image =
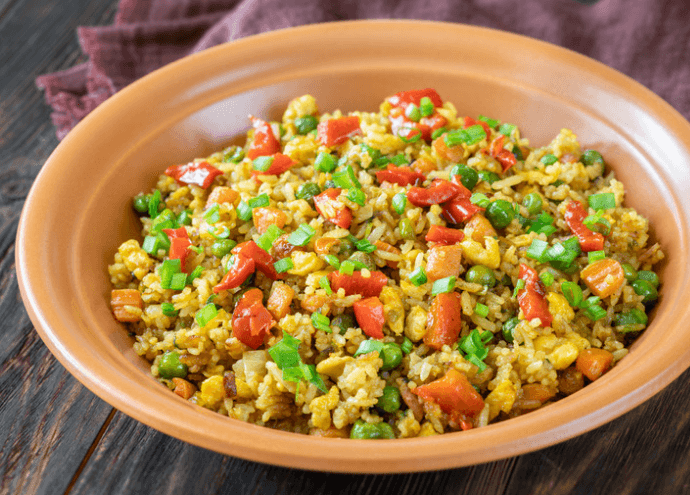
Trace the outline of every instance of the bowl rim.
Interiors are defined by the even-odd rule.
[[[193,444],[233,456],[290,467],[329,471],[366,472],[407,472],[456,467],[490,461],[532,451],[549,446],[593,429],[628,411],[661,390],[690,365],[690,348],[679,349],[672,364],[654,367],[658,372],[642,386],[628,383],[604,406],[584,415],[574,411],[573,402],[591,403],[605,392],[606,384],[620,376],[617,366],[608,374],[606,382],[594,382],[574,397],[569,397],[531,414],[476,430],[425,438],[412,438],[389,442],[371,442],[307,437],[240,422],[180,401],[173,403],[174,413],[159,417],[156,409],[138,399],[133,400],[123,390],[112,387],[102,370],[89,370],[82,362],[83,351],[76,349],[79,343],[65,338],[60,328],[66,322],[55,322],[47,311],[44,274],[38,272],[31,255],[39,252],[36,218],[46,206],[45,198],[54,165],[76,147],[80,138],[87,136],[91,127],[104,124],[109,112],[143,92],[153,91],[168,78],[183,70],[190,71],[241,50],[246,51],[278,45],[298,36],[322,36],[347,30],[364,33],[379,30],[442,30],[449,34],[498,39],[502,42],[518,42],[524,47],[541,50],[568,63],[576,63],[643,102],[678,140],[690,147],[690,124],[666,102],[643,86],[617,71],[576,52],[525,36],[487,28],[433,21],[380,20],[362,20],[315,24],[283,29],[244,38],[193,54],[159,69],[123,89],[101,105],[73,129],[53,153],[37,176],[25,203],[19,223],[15,256],[20,291],[31,320],[42,339],[57,358],[79,381],[101,398],[126,414],[158,430]],[[180,419],[203,418],[203,425],[184,424],[180,433]],[[235,435],[230,443],[218,434],[218,430]],[[533,433],[546,418],[551,426],[547,429]],[[363,444],[367,451],[366,459],[361,454]]]

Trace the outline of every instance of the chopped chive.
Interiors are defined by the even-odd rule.
[[[489,307],[481,303],[476,303],[474,310],[474,313],[483,318],[487,317],[489,313]]]
[[[279,260],[274,263],[274,267],[277,272],[279,273],[283,273],[293,268],[294,264],[291,258],[287,257]]]
[[[448,131],[447,130],[445,127],[441,127],[441,128],[434,130],[431,135],[432,139],[434,140],[438,138]]]
[[[257,239],[256,244],[263,249],[268,252],[277,238],[286,233],[275,225],[275,224],[271,224],[263,234]]]
[[[548,287],[552,285],[554,281],[554,275],[550,272],[548,271],[544,271],[544,272],[540,274],[540,279],[545,286]]]
[[[262,172],[266,172],[272,164],[274,160],[274,156],[260,156],[253,160],[253,164],[252,165],[254,170]]]
[[[252,209],[259,207],[264,207],[269,206],[270,202],[267,192],[262,194],[247,201],[247,205]]]
[[[487,197],[487,196],[482,193],[473,193],[470,198],[470,203],[474,204],[483,208],[485,208],[489,205],[490,201]]]
[[[350,188],[346,196],[349,200],[361,206],[365,206],[366,196],[362,190],[358,188]]]
[[[355,269],[355,265],[353,261],[349,260],[346,260],[341,263],[339,270],[341,274],[352,275]]]
[[[411,273],[409,277],[409,281],[414,285],[418,287],[419,286],[426,283],[428,279],[424,269],[421,267],[419,267]]]
[[[594,251],[588,252],[588,264],[592,264],[598,261],[605,259],[606,256],[604,251],[603,250],[601,251]]]
[[[425,96],[426,97],[421,98],[419,108],[420,112],[423,117],[429,117],[434,113],[435,107],[433,103],[430,98]]]
[[[519,278],[514,289],[513,293],[513,297],[516,297],[519,291],[525,288],[526,284],[524,280]]]
[[[252,209],[245,201],[241,201],[237,208],[237,215],[240,220],[247,221],[251,220],[253,215],[252,213]]]
[[[395,211],[400,215],[404,213],[407,203],[407,199],[405,193],[397,193],[392,200],[392,205]]]
[[[317,156],[314,163],[315,170],[318,172],[325,172],[329,173],[336,169],[336,161],[334,157],[330,154],[322,151]]]
[[[582,290],[579,285],[573,282],[567,281],[561,282],[561,291],[570,305],[575,308],[579,307],[582,303],[583,299],[583,295]]]
[[[437,295],[441,293],[447,293],[453,291],[455,287],[456,280],[456,276],[450,276],[434,281],[432,288],[432,295]]]
[[[332,295],[333,291],[332,291],[328,277],[328,276],[323,275],[319,280],[319,285],[325,290],[328,295]]]
[[[322,256],[326,262],[336,270],[340,268],[340,263],[339,259],[335,256],[330,254],[325,254],[327,255],[322,255]]]
[[[300,224],[297,230],[291,233],[287,240],[291,244],[295,246],[304,246],[308,244],[315,234],[315,229],[307,224]]]
[[[161,304],[161,308],[162,312],[165,316],[174,317],[178,315],[179,311],[175,309],[173,304],[169,302],[165,302]]]
[[[516,128],[516,126],[512,124],[507,123],[503,123],[499,128],[498,132],[504,135],[509,136],[511,135]]]
[[[551,154],[546,154],[540,159],[541,163],[545,164],[546,165],[550,165],[558,161],[558,159],[555,155]]]
[[[492,128],[494,128],[500,124],[501,123],[497,120],[484,116],[480,114],[477,119],[477,120],[482,121],[486,123]]]
[[[205,327],[211,320],[217,316],[217,310],[215,304],[209,303],[196,313],[195,319],[200,327]]]
[[[602,210],[611,209],[616,207],[616,202],[614,193],[598,193],[600,194],[595,194],[588,197],[589,206],[595,210]]]
[[[219,205],[216,203],[204,213],[203,217],[206,222],[211,225],[217,223],[220,219]]]
[[[321,330],[327,333],[331,333],[332,331],[330,324],[330,320],[327,316],[317,312],[311,314],[311,321],[314,328],[318,330]]]

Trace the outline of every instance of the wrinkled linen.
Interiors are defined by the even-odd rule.
[[[525,35],[566,47],[600,61],[632,77],[665,99],[688,119],[690,115],[690,25],[687,21],[685,0],[601,0],[593,4],[591,0],[437,0],[430,3],[410,0],[120,0],[114,24],[110,26],[80,27],[78,33],[81,48],[88,57],[87,62],[67,70],[38,77],[35,83],[44,90],[47,103],[53,108],[52,117],[58,139],[62,139],[86,115],[113,94],[144,75],[181,57],[216,45],[263,32],[306,24],[359,19],[415,19],[454,22],[494,28]]]

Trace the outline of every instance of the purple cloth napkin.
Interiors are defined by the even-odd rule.
[[[80,45],[90,61],[64,71],[40,76],[36,81],[38,87],[44,89],[46,101],[53,109],[52,118],[60,140],[88,113],[114,93],[146,74],[185,55],[252,34],[305,24],[342,20],[391,18],[437,20],[491,27],[526,35],[571,49],[598,60],[632,77],[666,100],[686,117],[690,119],[690,25],[687,21],[685,0],[601,0],[593,5],[567,0],[436,0],[428,2],[412,0],[120,0],[114,26],[82,27],[78,30]]]

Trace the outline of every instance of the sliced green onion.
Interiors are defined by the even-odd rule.
[[[370,353],[375,351],[380,354],[383,348],[384,343],[378,340],[373,339],[369,339],[361,342],[357,350],[352,357],[357,357],[357,356]]]
[[[473,193],[470,198],[470,203],[474,204],[483,208],[485,208],[489,205],[490,201],[487,197],[487,196],[482,193]]]
[[[593,321],[596,321],[606,316],[606,311],[601,306],[597,305],[592,305],[587,308],[584,312],[587,317]]]
[[[450,276],[434,281],[432,288],[432,295],[437,295],[441,293],[448,293],[453,291],[455,287],[456,280],[456,276]]]
[[[283,370],[295,367],[302,361],[298,351],[299,346],[301,342],[294,337],[286,333],[283,333],[283,338],[274,345],[268,349],[268,353],[279,368]]]
[[[332,331],[330,324],[330,320],[327,316],[317,312],[311,314],[311,321],[314,328],[318,330],[321,330],[327,333],[331,333]]]
[[[161,287],[164,289],[170,289],[170,285],[174,274],[181,272],[181,259],[176,259],[174,260],[164,260],[158,269],[158,273],[161,280]]]
[[[412,341],[407,337],[404,337],[403,343],[400,345],[401,349],[405,355],[409,354],[413,349],[414,345]]]
[[[387,160],[391,163],[397,166],[405,165],[409,163],[409,162],[404,153],[400,153],[400,154],[394,156]]]
[[[283,273],[293,268],[294,268],[294,264],[291,258],[285,257],[275,262],[274,265],[275,270],[279,273]]]
[[[600,302],[600,297],[596,296],[590,296],[584,301],[580,304],[581,308],[585,309],[591,306],[596,305]]]
[[[449,147],[457,146],[461,144],[474,145],[487,137],[486,132],[481,125],[477,124],[464,129],[460,129],[452,131],[446,134],[444,138],[445,144]]]
[[[252,209],[245,201],[241,201],[238,205],[237,210],[236,208],[238,218],[243,221],[247,221],[251,220],[253,215],[252,213]]]
[[[341,274],[352,275],[355,269],[355,265],[353,261],[349,260],[346,260],[341,263],[339,270]]]
[[[336,186],[344,189],[355,188],[361,188],[361,185],[357,179],[355,175],[354,171],[350,165],[346,165],[344,168],[337,172],[332,175],[332,179],[336,185]]]
[[[420,130],[415,127],[407,127],[402,129],[402,131],[408,131],[407,135],[403,135],[398,131],[398,137],[405,143],[409,144],[417,142],[421,138],[422,134]]]
[[[607,219],[603,217],[603,210],[601,210],[592,215],[589,215],[583,219],[583,224],[589,229],[595,232],[598,232],[606,236],[610,233],[611,229],[611,224]]]
[[[298,134],[305,135],[317,128],[319,122],[318,118],[312,115],[305,115],[295,119],[294,122]]]
[[[295,246],[304,246],[308,244],[315,234],[315,229],[307,224],[300,224],[297,230],[291,233],[287,240],[291,244]]]
[[[217,309],[214,303],[209,303],[196,313],[195,319],[200,327],[204,327],[213,319],[217,316]]]
[[[474,313],[481,317],[486,318],[489,313],[489,307],[481,303],[476,303],[474,310]]]
[[[179,273],[175,273],[172,277],[170,283],[170,289],[175,290],[181,290],[185,288],[187,279],[187,275],[181,272]]]
[[[426,97],[421,98],[420,101],[419,109],[423,117],[429,117],[434,113],[435,107],[433,103],[430,98],[425,96]]]
[[[549,248],[548,242],[538,239],[534,239],[526,252],[526,256],[530,258],[538,261],[543,263],[545,253]]]
[[[223,226],[220,233],[217,233],[217,229],[214,227],[209,228],[208,231],[215,239],[226,239],[228,238],[230,234],[230,230],[225,226]]]
[[[186,285],[192,285],[192,284],[195,279],[200,277],[203,271],[203,270],[202,266],[198,265],[189,275],[187,275]]]
[[[550,165],[558,161],[558,159],[555,155],[551,154],[546,154],[540,159],[541,163],[545,164],[546,165]]]
[[[513,293],[513,297],[516,297],[519,291],[525,288],[526,284],[526,282],[522,279],[518,279],[518,280],[514,289]]]
[[[411,273],[409,277],[409,281],[414,285],[418,287],[419,286],[426,283],[428,279],[424,269],[420,266]]]
[[[412,121],[417,122],[422,118],[422,114],[419,108],[415,104],[411,103],[405,109],[405,116]]]
[[[540,279],[545,286],[548,287],[552,285],[555,279],[553,274],[552,273],[548,271],[544,271],[544,272],[540,274]]]
[[[244,157],[244,152],[242,148],[238,146],[233,146],[226,148],[223,152],[223,156],[222,161],[225,163],[239,163]]]
[[[582,290],[579,285],[573,282],[567,281],[561,282],[561,291],[568,302],[571,306],[575,308],[579,307],[583,300],[583,295]]]
[[[150,198],[148,202],[148,209],[149,216],[152,220],[157,217],[159,213],[158,209],[162,199],[160,190],[156,189]]]
[[[193,212],[189,209],[184,209],[178,216],[177,220],[180,225],[191,225]]]
[[[361,189],[355,188],[350,188],[346,196],[349,200],[361,206],[365,206],[366,197],[365,193]]]
[[[327,263],[335,269],[337,270],[339,269],[341,264],[339,260],[335,255],[327,254],[326,255],[322,255],[322,256]]]
[[[177,217],[175,215],[171,210],[167,208],[160,212],[156,218],[152,220],[150,229],[150,233],[153,234],[157,233],[165,229],[176,229],[180,226],[177,221]]]
[[[274,160],[274,156],[260,156],[253,160],[253,164],[252,165],[254,170],[262,172],[266,172],[272,164]]]
[[[509,136],[510,136],[517,127],[515,125],[507,123],[503,123],[499,128],[498,132],[504,135]]]
[[[577,238],[573,237],[560,243],[555,243],[544,253],[543,258],[544,261],[548,261],[553,267],[559,270],[566,270],[571,267],[572,263],[579,255],[581,251],[577,242]],[[575,239],[575,246],[570,240]]]
[[[392,200],[392,205],[395,211],[400,215],[404,213],[407,203],[407,199],[405,193],[397,193]]]
[[[588,197],[589,206],[595,210],[602,210],[611,209],[616,207],[616,202],[614,193],[598,193],[600,194],[595,194]]]
[[[546,212],[542,212],[531,224],[527,231],[528,232],[546,233],[548,235],[553,232],[548,233],[543,230],[551,228],[554,221],[553,217]],[[556,230],[554,227],[554,232]]]
[[[646,325],[648,321],[648,318],[644,311],[632,307],[629,311],[615,315],[614,324],[619,332],[625,333],[642,330]]]
[[[276,239],[285,233],[284,231],[279,228],[274,224],[271,224],[267,229],[257,240],[256,244],[263,249],[268,252],[271,248]]]
[[[315,169],[318,172],[325,172],[329,173],[335,170],[337,164],[335,158],[331,154],[321,151],[317,156],[314,163]]]
[[[367,253],[369,253],[373,252],[377,249],[375,245],[371,244],[367,239],[355,240],[357,239],[352,239],[353,243],[354,243],[357,250]]]
[[[162,312],[165,316],[174,317],[178,315],[179,311],[174,308],[174,304],[173,304],[169,302],[165,302],[161,304],[161,308]]]
[[[484,116],[480,114],[477,119],[477,120],[482,121],[486,123],[492,128],[494,128],[500,124],[501,123],[497,120]]]
[[[592,264],[598,261],[605,259],[606,255],[604,251],[602,250],[600,251],[592,251],[588,252],[588,264]]]
[[[220,219],[219,205],[216,203],[204,213],[203,218],[207,223],[212,225],[218,222]]]
[[[431,135],[432,140],[434,140],[438,138],[448,131],[447,130],[445,127],[441,127],[441,128],[434,130]]]
[[[158,251],[160,248],[157,236],[146,236],[143,241],[142,245],[142,249],[147,253],[151,255],[157,255]]]
[[[270,202],[267,192],[262,194],[247,201],[247,205],[252,209],[259,207],[264,207],[269,206]]]
[[[332,291],[328,277],[328,276],[323,275],[319,280],[319,285],[325,290],[328,295],[332,295],[333,291]]]
[[[647,270],[641,270],[637,272],[637,278],[648,282],[652,284],[656,288],[659,286],[660,282],[658,275],[655,272]]]

